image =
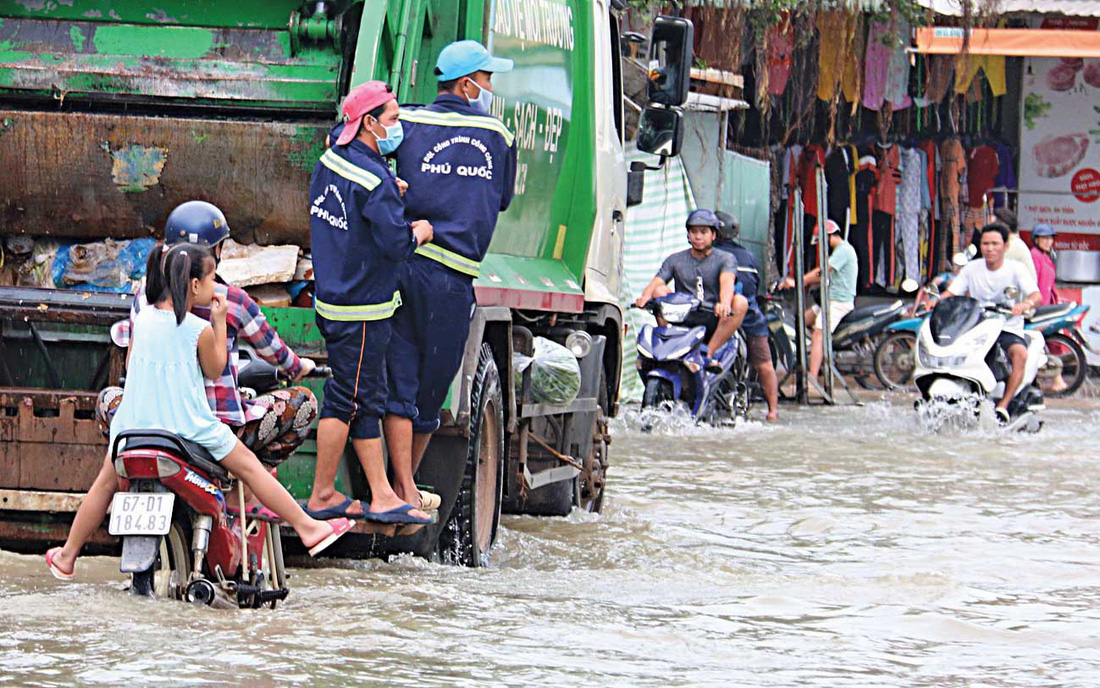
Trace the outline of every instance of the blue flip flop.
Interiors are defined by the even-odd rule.
[[[348,514],[347,509],[356,501],[351,498],[347,498],[340,504],[321,509],[313,510],[307,508],[308,500],[299,502],[305,512],[311,517],[318,520],[328,520],[343,517],[351,519],[356,519],[363,518],[365,514]]]
[[[417,508],[410,504],[403,504],[403,505],[384,512],[374,512],[366,511],[362,518],[367,521],[390,524],[430,524],[434,522],[434,518],[418,518],[411,515],[407,512]]]

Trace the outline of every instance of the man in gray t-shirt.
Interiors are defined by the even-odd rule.
[[[720,221],[712,211],[700,209],[692,212],[687,221],[688,238],[691,248],[668,256],[653,279],[635,303],[641,308],[651,299],[664,296],[672,292],[669,282],[674,282],[676,291],[693,295],[702,302],[702,308],[692,313],[683,324],[689,326],[706,326],[709,352],[714,353],[729,340],[740,326],[748,308],[746,297],[735,293],[737,263],[733,255],[724,251],[715,251],[713,247],[719,235]],[[713,368],[718,364],[712,360],[707,366]]]

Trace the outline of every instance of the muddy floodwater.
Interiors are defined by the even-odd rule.
[[[1045,429],[1035,436],[1008,437],[951,428],[936,436],[923,430],[902,400],[853,408],[783,409],[783,423],[713,431],[670,421],[643,435],[636,411],[616,421],[606,513],[557,519],[506,517],[491,569],[465,571],[409,558],[385,562],[334,562],[335,568],[293,569],[291,599],[276,611],[227,612],[127,597],[113,558],[82,559],[77,584],[50,579],[41,558],[0,552],[0,685],[131,685],[654,686],[1098,686],[1100,678],[1100,405],[1081,404],[1047,411]]]

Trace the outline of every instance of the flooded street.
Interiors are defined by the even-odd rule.
[[[403,557],[393,562],[341,562],[339,568],[293,570],[291,599],[277,611],[229,612],[128,598],[113,558],[82,559],[78,585],[50,579],[40,558],[0,552],[0,685],[165,684],[478,686],[687,685],[909,686],[913,685],[1100,686],[1100,413],[1095,404],[1049,410],[1040,434],[1007,438],[975,432],[925,433],[905,400],[856,408],[783,409],[783,423],[712,431],[670,422],[642,435],[636,411],[616,422],[607,513],[558,519],[508,517],[490,569],[465,571]]]

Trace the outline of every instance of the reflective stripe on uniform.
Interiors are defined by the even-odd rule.
[[[488,116],[473,116],[450,112],[438,112],[424,109],[402,110],[399,115],[400,119],[416,123],[441,126],[456,127],[470,127],[486,129],[497,132],[504,137],[507,146],[511,147],[514,140],[514,135],[503,122],[494,117]]]
[[[338,175],[361,185],[369,191],[373,190],[381,183],[381,179],[372,173],[357,166],[336,154],[332,149],[328,149],[320,158],[320,162],[326,167]]]
[[[402,303],[399,291],[395,291],[393,297],[390,301],[378,304],[356,305],[337,305],[327,304],[319,299],[315,299],[315,309],[317,313],[328,320],[345,322],[374,321],[390,318]]]
[[[480,263],[433,244],[429,243],[417,248],[415,252],[422,256],[438,262],[445,266],[475,278],[479,276],[480,268]]]

